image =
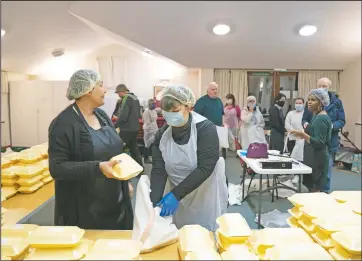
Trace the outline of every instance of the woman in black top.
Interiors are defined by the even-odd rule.
[[[284,94],[279,93],[275,98],[275,102],[274,106],[270,108],[269,113],[270,125],[271,129],[270,142],[270,149],[273,150],[277,150],[281,152],[282,153],[284,148],[284,144],[285,124],[285,119],[283,111],[283,106],[285,105],[286,97]]]
[[[155,206],[162,206],[161,216],[173,215],[173,221],[179,229],[185,225],[197,224],[203,226],[211,231],[215,231],[217,227],[216,220],[220,215],[226,213],[228,198],[224,159],[219,157],[219,140],[215,125],[204,117],[191,111],[195,101],[194,95],[188,87],[181,85],[170,85],[162,91],[161,107],[167,124],[159,130],[156,134],[152,149],[153,163],[151,174],[151,200]],[[166,180],[170,183],[171,191],[164,196]]]
[[[55,181],[55,225],[66,226],[76,226],[86,229],[128,230],[133,228],[133,214],[128,187],[128,181],[117,181],[112,174],[112,168],[118,161],[109,161],[112,157],[122,153],[124,145],[105,112],[97,108],[104,104],[104,96],[106,92],[98,74],[90,70],[79,70],[72,75],[67,92],[67,99],[76,101],[58,115],[52,122],[49,128],[49,163],[50,173]]]

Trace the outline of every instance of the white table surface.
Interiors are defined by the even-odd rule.
[[[313,169],[296,160],[293,161],[298,162],[300,163],[297,165],[292,163],[292,169],[262,169],[260,161],[266,160],[268,159],[251,159],[241,155],[242,150],[237,150],[237,154],[255,173],[263,175],[283,175],[304,174],[311,174]],[[269,160],[273,160],[278,159],[285,160],[285,157],[271,156],[269,154]],[[272,153],[273,155],[274,151],[269,150],[268,153]]]

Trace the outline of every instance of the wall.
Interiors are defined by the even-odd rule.
[[[1,121],[5,121],[1,125],[1,146],[9,146],[10,144],[10,130],[9,101],[8,88],[4,86],[1,86]],[[30,80],[31,78],[35,78],[35,76],[11,72],[5,72],[7,78],[7,82],[14,81],[19,81]],[[3,78],[1,82],[2,85],[6,84]],[[2,77],[3,75],[3,70],[2,72]]]
[[[98,71],[97,64],[97,59],[115,57],[119,58],[118,60],[123,59],[125,63],[124,67],[126,71],[125,79],[125,83],[129,88],[133,92],[140,98],[146,100],[153,97],[153,87],[159,84],[161,79],[168,79],[170,83],[174,83],[187,84],[187,68],[169,59],[159,56],[146,56],[139,52],[121,45],[114,44],[98,50],[90,54],[86,59],[87,67]],[[122,82],[112,82],[113,88]]]
[[[200,96],[200,76],[201,70],[199,69],[190,69],[188,70],[187,85],[193,92],[197,100]]]
[[[201,69],[200,78],[200,96],[206,95],[208,86],[209,83],[214,81],[214,69],[212,68],[203,68]]]
[[[348,130],[350,134],[350,139],[355,143],[357,147],[362,148],[361,137],[361,126],[356,126],[355,122],[362,123],[360,105],[361,107],[361,56],[359,59],[347,66],[340,75],[340,98],[342,99],[346,116],[346,123],[345,130]]]

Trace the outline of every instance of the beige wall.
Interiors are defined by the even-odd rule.
[[[201,71],[200,76],[201,74],[200,81],[200,89],[201,91],[200,96],[206,95],[207,89],[210,82],[214,81],[214,69],[212,68],[202,68]]]
[[[8,88],[4,86],[1,86],[1,121],[5,121],[1,125],[1,146],[6,146],[11,145],[10,142],[10,130],[9,109],[9,96],[8,91],[7,93]],[[8,82],[13,81],[20,81],[29,80],[33,78],[35,78],[35,76],[31,76],[29,75],[11,72],[6,72],[7,74],[7,78]],[[1,84],[5,83],[4,82],[2,78]],[[15,109],[17,108],[13,108],[11,109]]]
[[[124,83],[140,98],[147,100],[153,97],[153,87],[160,84],[160,79],[165,79],[169,80],[169,83],[178,84],[187,84],[187,68],[182,65],[161,56],[145,56],[139,51],[121,45],[115,44],[98,50],[89,55],[86,59],[87,67],[97,70],[97,58],[106,59],[113,57],[117,57],[124,61],[125,67],[123,74],[126,80]],[[116,85],[120,83],[116,79],[117,83],[112,81],[112,85]]]
[[[346,117],[346,125],[344,129],[350,131],[350,139],[356,143],[357,147],[362,148],[361,139],[361,126],[356,126],[355,123],[361,123],[362,119],[361,118],[361,56],[359,59],[347,66],[340,75],[340,98],[342,99],[345,111]]]
[[[199,69],[191,69],[189,70],[188,71],[187,82],[187,86],[192,90],[197,100],[200,96],[200,76],[201,70]]]

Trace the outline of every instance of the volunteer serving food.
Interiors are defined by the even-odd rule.
[[[224,159],[219,157],[219,141],[215,125],[204,117],[190,110],[196,101],[194,95],[190,89],[183,85],[169,85],[161,93],[161,106],[166,123],[156,134],[152,149],[153,163],[151,174],[151,200],[155,206],[161,206],[161,216],[168,216],[173,215],[173,220],[178,228],[191,224],[198,224],[212,231],[217,230],[216,219],[227,211],[228,194],[226,182]],[[166,181],[168,181],[172,190],[164,195]]]
[[[111,168],[119,162],[109,159],[122,153],[124,144],[114,128],[107,114],[98,107],[104,104],[105,89],[98,73],[90,70],[79,70],[72,75],[67,92],[67,99],[76,101],[59,114],[52,122],[49,128],[49,167],[51,175],[55,181],[55,210],[54,217],[55,225],[66,226],[77,226],[81,228],[88,229],[131,230],[133,226],[133,212],[129,195],[128,181],[121,181],[114,179]]]

